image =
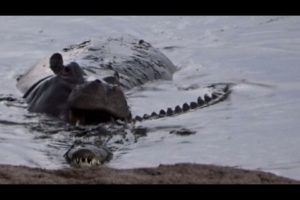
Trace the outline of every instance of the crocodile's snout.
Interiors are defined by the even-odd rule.
[[[74,167],[80,168],[89,167],[96,167],[108,161],[112,158],[112,154],[110,150],[103,146],[97,146],[90,144],[78,144],[80,145],[76,145],[72,146],[70,150],[64,155],[66,159],[69,163],[71,165]]]

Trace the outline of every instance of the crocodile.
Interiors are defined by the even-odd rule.
[[[203,96],[197,96],[193,102],[186,102],[173,108],[170,107],[159,111],[133,117],[127,102],[125,92],[133,88],[154,80],[171,80],[173,75],[177,68],[163,53],[146,41],[130,36],[124,36],[120,37],[100,37],[85,41],[79,44],[69,46],[61,51],[43,59],[31,68],[23,75],[17,78],[17,88],[24,94],[23,96],[27,103],[29,112],[45,113],[59,118],[66,121],[71,124],[78,125],[96,124],[119,120],[134,123],[139,121],[155,119],[181,114],[193,110],[212,105],[225,100],[231,91],[229,83],[218,83],[207,86],[212,92]],[[82,145],[75,145],[64,155],[69,163],[75,163],[81,166],[85,165],[92,166],[98,165],[111,158],[111,154],[108,149],[102,148],[100,150]]]

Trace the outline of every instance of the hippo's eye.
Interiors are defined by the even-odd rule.
[[[103,78],[104,81],[111,84],[117,84],[117,79],[116,78],[112,76],[108,76],[108,77]]]

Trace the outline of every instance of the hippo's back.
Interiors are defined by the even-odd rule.
[[[113,84],[116,73],[119,75],[119,82],[124,89],[129,89],[147,82],[159,79],[171,79],[176,69],[175,65],[162,53],[157,49],[151,46],[148,42],[127,35],[120,37],[98,37],[91,40],[85,41],[79,44],[73,45],[63,49],[61,53],[64,59],[64,64],[67,64],[71,62],[77,62],[87,75],[105,81]],[[17,86],[21,92],[25,93],[34,83],[54,73],[49,68],[49,57],[48,57],[40,61],[37,65],[33,67],[24,75],[18,80]]]

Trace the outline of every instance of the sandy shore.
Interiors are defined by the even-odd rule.
[[[263,172],[238,169],[230,167],[184,163],[179,164],[169,165],[163,165],[153,168],[121,169],[114,169],[103,166],[103,167],[91,169],[72,169],[50,170],[22,166],[0,165],[0,184],[299,184],[300,181],[293,180],[268,173]]]

